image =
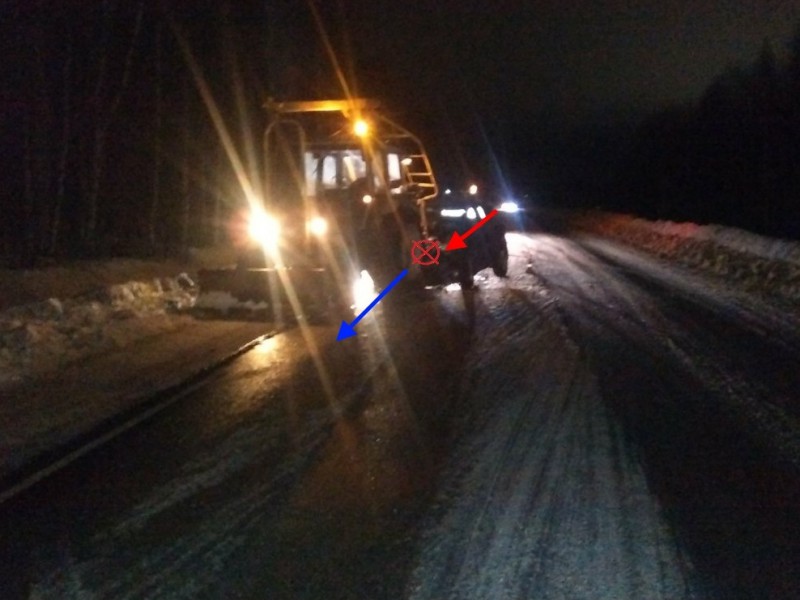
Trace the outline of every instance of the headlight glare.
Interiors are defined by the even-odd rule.
[[[248,231],[251,238],[255,241],[264,246],[276,245],[280,230],[280,223],[273,217],[261,210],[255,209],[250,216],[248,227]]]
[[[324,236],[327,232],[328,228],[328,224],[326,220],[322,217],[317,216],[308,220],[307,224],[307,228],[310,233],[315,236],[319,237]]]

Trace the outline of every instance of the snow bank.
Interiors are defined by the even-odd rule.
[[[666,221],[651,221],[627,215],[605,213],[592,211],[573,216],[572,223],[583,230],[609,237],[678,263],[720,276],[748,290],[792,300],[800,300],[800,243],[769,238],[738,229],[716,225],[702,226],[692,223],[677,223]]]
[[[251,300],[243,302],[227,291],[212,290],[199,295],[194,306],[198,311],[202,311],[206,310],[220,313],[224,315],[242,311],[255,313],[262,312],[266,312],[269,308],[269,303],[265,301],[259,302]]]
[[[106,286],[89,293],[69,298],[53,298],[10,308],[0,312],[0,388],[32,376],[48,372],[92,354],[124,346],[134,340],[168,330],[176,326],[171,315],[192,305],[196,295],[194,283],[187,274],[182,273],[176,277],[163,277]]]

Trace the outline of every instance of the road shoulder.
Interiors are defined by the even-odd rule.
[[[120,414],[133,410],[158,392],[176,386],[200,372],[224,360],[243,346],[273,329],[269,323],[202,320],[183,315],[175,317],[175,327],[137,340],[119,348],[90,356],[50,374],[29,380],[4,390],[0,408],[0,481],[36,458],[50,452],[95,429]]]

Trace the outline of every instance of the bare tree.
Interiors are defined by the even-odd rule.
[[[152,190],[148,224],[148,238],[151,249],[155,249],[157,242],[157,222],[160,205],[162,154],[161,134],[163,125],[162,52],[162,37],[163,33],[161,23],[159,23],[156,30],[155,47],[155,98],[154,121],[154,154]]]
[[[187,77],[184,77],[182,90],[183,108],[183,113],[181,129],[182,146],[181,189],[180,232],[180,249],[185,252],[188,247],[189,217],[191,208],[190,181],[190,128],[191,124],[190,119],[190,89]]]
[[[219,183],[220,179],[218,174],[218,183],[215,187],[213,198],[212,223],[212,244],[217,247],[222,241],[221,221],[223,212],[222,207],[222,187]],[[216,144],[217,152],[216,169],[219,174],[224,173],[227,162],[222,144]]]
[[[37,163],[35,159],[36,151],[35,118],[29,109],[25,114],[24,145],[24,201],[22,215],[22,234],[17,251],[21,258],[20,263],[25,267],[32,265],[36,255],[34,242],[36,234],[34,226],[37,202],[35,182],[38,176]]]
[[[50,223],[49,242],[49,254],[56,254],[58,250],[62,208],[64,204],[70,147],[72,115],[72,76],[73,50],[71,33],[68,33],[68,38],[64,62],[62,69],[62,86],[61,137],[57,171],[56,190]]]
[[[103,5],[104,25],[104,40],[101,45],[98,71],[94,94],[95,125],[92,140],[89,185],[87,192],[87,213],[82,236],[85,248],[96,250],[96,243],[100,190],[105,168],[105,160],[109,131],[131,77],[133,58],[142,24],[144,8],[143,0],[138,3],[132,32],[127,48],[118,84],[115,91],[109,97],[105,98],[109,77],[108,44],[111,31],[114,6],[110,0],[104,0]]]
[[[26,86],[27,102],[25,122],[24,177],[24,231],[20,250],[23,264],[32,265],[36,258],[45,247],[45,222],[48,212],[52,179],[52,146],[50,133],[53,127],[54,118],[45,66],[45,51],[46,36],[41,26],[37,24],[28,33],[27,41],[30,47],[29,75]]]

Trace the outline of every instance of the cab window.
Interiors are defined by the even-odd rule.
[[[333,154],[327,154],[329,155],[324,155],[320,161],[320,183],[323,190],[328,189],[337,189],[339,179],[337,176],[337,157]]]
[[[398,154],[394,153],[389,153],[387,157],[388,177],[390,182],[394,181],[401,180],[402,177],[401,172],[401,167],[400,158]]]
[[[367,165],[360,152],[352,151],[342,151],[342,173],[345,186],[348,186],[359,179],[366,177],[367,173]]]

